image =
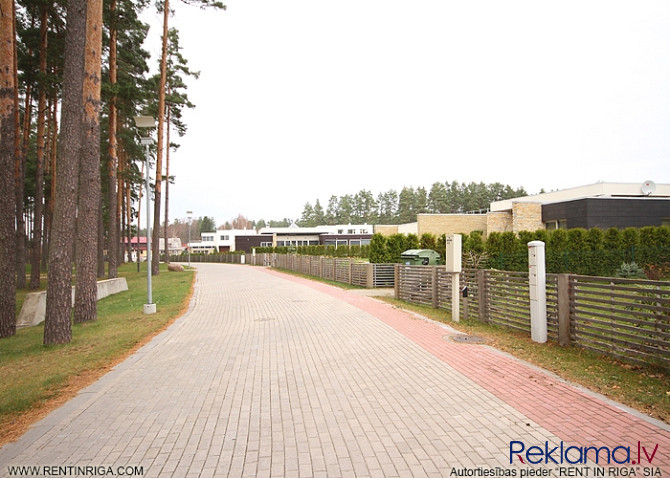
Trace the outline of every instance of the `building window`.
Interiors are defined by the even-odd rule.
[[[220,235],[220,240],[224,241],[228,241],[230,236],[226,235]]]
[[[261,242],[260,245],[260,247],[272,247],[272,242]]]
[[[561,219],[559,220],[555,220],[546,222],[545,225],[546,229],[549,230],[563,229],[567,229],[567,220],[565,219]]]

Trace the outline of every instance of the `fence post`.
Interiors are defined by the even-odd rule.
[[[374,264],[370,263],[368,263],[366,267],[367,268],[366,281],[366,288],[370,289],[374,288]]]
[[[395,263],[394,268],[394,291],[395,299],[399,299],[400,293],[399,295],[400,287],[400,265]]]
[[[432,290],[432,307],[436,309],[439,308],[438,291],[438,273],[437,266],[432,266],[431,282]]]
[[[558,341],[560,346],[567,346],[570,342],[570,274],[558,274]]]
[[[478,298],[479,320],[483,322],[488,322],[487,297],[487,292],[486,269],[481,269],[477,271],[477,282]]]
[[[351,284],[353,283],[353,277],[352,279],[353,273],[353,266],[354,260],[353,258],[349,258],[348,271],[348,283]]]

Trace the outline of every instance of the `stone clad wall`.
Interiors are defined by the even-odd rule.
[[[487,223],[486,236],[492,232],[505,232],[513,230],[513,218],[511,212],[507,211],[499,211],[495,212],[489,212],[487,215]]]
[[[538,203],[516,202],[513,205],[513,210],[512,214],[513,218],[513,232],[517,233],[523,231],[534,231],[546,228],[542,220],[542,205]]]
[[[453,234],[464,233],[469,234],[470,232],[478,230],[486,233],[487,227],[487,216],[484,214],[420,214],[417,216],[418,224],[418,235],[420,238],[422,234],[427,233],[437,236],[444,234]]]

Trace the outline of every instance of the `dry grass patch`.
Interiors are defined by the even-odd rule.
[[[62,404],[83,388],[93,382],[164,329],[186,311],[193,290],[194,276],[193,269],[182,272],[167,272],[166,265],[161,265],[161,273],[153,278],[153,299],[157,306],[157,313],[153,315],[143,315],[143,305],[146,301],[146,268],[138,274],[135,264],[127,264],[119,268],[119,276],[126,278],[129,290],[103,299],[98,304],[98,320],[91,323],[73,325],[73,341],[68,345],[43,347],[43,325],[18,330],[16,336],[0,340],[0,446],[21,436],[31,424]]]

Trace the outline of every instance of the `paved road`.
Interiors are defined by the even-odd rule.
[[[18,441],[0,449],[0,477],[19,472],[17,467],[34,467],[32,476],[110,476],[110,472],[145,476],[188,477],[390,477],[487,476],[543,470],[555,478],[563,472],[594,473],[595,450],[587,464],[572,465],[565,460],[578,461],[581,451],[573,448],[560,464],[562,447],[601,446],[600,464],[609,450],[621,461],[630,455],[630,461],[641,460],[643,466],[624,466],[642,476],[645,470],[670,477],[670,428],[570,385],[486,346],[455,343],[447,338],[454,332],[369,297],[256,267],[235,265],[198,264],[196,289],[190,311],[126,361],[37,424]],[[510,446],[525,451],[510,456]],[[529,465],[541,458],[542,465]]]

